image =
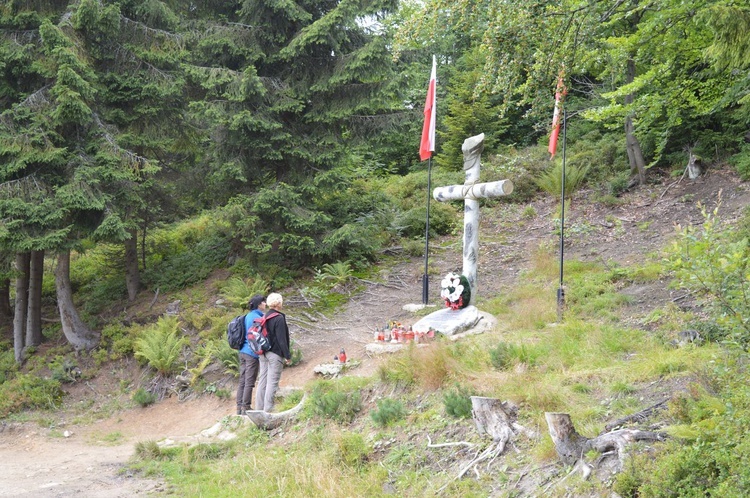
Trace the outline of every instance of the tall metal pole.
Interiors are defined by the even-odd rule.
[[[426,221],[425,240],[425,256],[423,280],[422,299],[422,304],[427,305],[428,303],[428,294],[429,282],[428,271],[429,249],[429,230],[430,210],[431,188],[431,156],[428,161],[427,199]]]
[[[564,252],[564,238],[565,216],[565,193],[566,171],[566,134],[567,114],[563,108],[563,151],[561,181],[561,218],[560,233],[559,256],[560,261],[559,274],[559,287],[557,293],[557,309],[558,321],[562,321],[565,301],[563,282]]]

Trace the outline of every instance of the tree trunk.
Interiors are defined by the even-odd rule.
[[[645,184],[645,162],[640,145],[636,137],[631,113],[626,116],[625,123],[626,147],[632,176],[637,176],[639,185]],[[635,63],[631,57],[627,60],[626,79],[627,83],[633,83],[635,76]],[[625,104],[628,105],[634,103],[634,94],[628,94],[625,98]]]
[[[59,309],[63,332],[66,338],[76,351],[92,349],[98,345],[100,338],[99,334],[91,330],[80,318],[73,302],[69,271],[70,267],[70,250],[58,253],[58,260],[55,272],[55,278],[58,306]]]
[[[28,303],[29,273],[30,259],[30,252],[16,254],[15,268],[17,272],[15,284],[15,290],[16,294],[15,301],[15,312],[13,324],[14,347],[15,361],[19,363],[23,360],[24,343],[25,335],[26,315]]]
[[[137,249],[138,241],[137,235],[138,235],[137,229],[132,229],[128,232],[132,236],[124,241],[125,249],[125,263],[126,283],[128,294],[128,300],[131,302],[135,300],[140,286],[140,280]]]
[[[28,302],[26,328],[26,346],[35,346],[41,344],[42,340],[41,313],[42,286],[43,282],[44,264],[44,250],[31,251],[29,277]]]
[[[0,279],[0,324],[4,325],[9,322],[13,315],[10,304],[10,281],[9,277],[4,279]]]

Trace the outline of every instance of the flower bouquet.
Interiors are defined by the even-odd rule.
[[[471,293],[468,279],[463,275],[459,275],[453,272],[445,276],[441,283],[441,297],[444,301],[446,306],[454,310],[462,309],[469,305]]]

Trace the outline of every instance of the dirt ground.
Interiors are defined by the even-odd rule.
[[[210,427],[235,410],[234,400],[208,396],[180,403],[174,396],[149,408],[121,411],[104,420],[86,425],[73,425],[71,412],[64,409],[51,415],[49,429],[30,423],[0,423],[0,497],[57,497],[72,496],[108,498],[160,493],[166,486],[157,480],[147,480],[122,471],[137,442],[190,436]],[[652,175],[652,183],[622,196],[622,204],[613,207],[592,202],[595,191],[579,192],[566,216],[565,259],[581,259],[626,265],[644,261],[648,254],[662,247],[675,233],[675,225],[700,225],[703,220],[697,202],[712,210],[720,203],[719,216],[726,221],[736,219],[750,202],[750,185],[739,181],[730,170],[714,170],[695,181]],[[330,360],[344,347],[350,359],[360,363],[349,374],[369,375],[375,372],[381,358],[367,356],[364,346],[372,340],[374,329],[392,319],[412,324],[418,318],[401,308],[404,304],[421,302],[421,277],[424,266],[423,258],[405,258],[402,262],[382,271],[380,282],[358,281],[365,289],[352,295],[352,299],[334,316],[324,317],[309,310],[302,295],[292,288],[285,292],[290,328],[305,357],[301,364],[284,372],[281,386],[300,388],[314,378],[313,367]],[[482,207],[480,229],[480,260],[478,266],[478,294],[489,297],[513,286],[521,272],[531,264],[532,255],[543,243],[555,249],[560,239],[554,232],[553,215],[559,204],[556,199],[543,198],[530,203],[536,215],[529,218],[530,208],[502,203]],[[655,308],[675,298],[664,281],[621,289],[634,298],[627,318],[633,323]],[[460,237],[444,237],[431,243],[430,265],[442,274],[461,268]],[[79,387],[68,403],[93,395],[96,403],[108,401],[116,390],[105,382],[115,382],[114,377],[108,381],[99,378]],[[430,283],[430,303],[438,304],[441,275],[434,275]]]

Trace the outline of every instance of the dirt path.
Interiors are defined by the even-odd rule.
[[[61,414],[57,422],[65,426],[54,430],[36,427],[26,424],[4,424],[0,433],[0,497],[30,497],[38,498],[75,496],[82,497],[110,498],[149,494],[164,489],[164,484],[156,480],[145,479],[122,473],[123,466],[132,455],[137,442],[196,434],[214,424],[234,408],[234,402],[206,396],[198,400],[179,403],[174,397],[146,408],[121,412],[110,418],[84,427],[65,424],[65,415]],[[67,429],[69,437],[62,435]]]
[[[150,408],[121,412],[106,420],[84,427],[68,427],[63,419],[56,421],[58,430],[43,429],[31,424],[0,425],[0,497],[120,497],[157,493],[165,488],[162,482],[120,474],[121,467],[133,453],[134,445],[139,441],[191,436],[211,426],[234,411],[234,399],[203,398],[180,403],[172,397]],[[696,203],[700,201],[710,209],[717,205],[719,192],[723,192],[720,214],[724,219],[734,219],[750,202],[750,188],[727,171],[714,171],[695,182],[665,178],[662,183],[649,185],[625,196],[623,205],[609,207],[585,201],[592,192],[583,192],[568,215],[566,257],[629,264],[644,260],[647,253],[660,247],[673,235],[675,223],[697,225],[703,221]],[[351,359],[362,363],[351,375],[370,375],[376,371],[381,358],[366,356],[365,345],[372,340],[373,329],[393,319],[412,324],[417,318],[401,308],[404,304],[421,302],[421,279],[423,260],[419,258],[406,259],[383,272],[379,282],[358,282],[366,287],[333,316],[316,315],[289,292],[290,306],[285,307],[294,337],[304,352],[303,364],[284,371],[281,384],[287,387],[303,387],[315,377],[313,366],[331,360],[343,346]],[[552,215],[556,207],[555,199],[541,199],[532,203],[537,216],[530,219],[524,218],[521,209],[503,204],[483,209],[482,215],[478,271],[480,292],[490,296],[512,286],[522,271],[530,265],[533,253],[543,241],[554,246],[557,242]],[[443,238],[434,242],[430,257],[431,266],[445,272],[461,268],[460,240]],[[634,296],[633,313],[641,316],[670,297],[664,283],[622,290]],[[440,277],[432,277],[430,289],[431,303],[438,300]],[[69,438],[59,436],[66,428],[72,433]]]

